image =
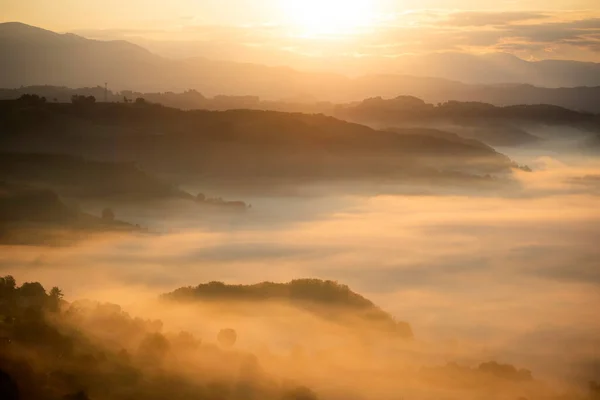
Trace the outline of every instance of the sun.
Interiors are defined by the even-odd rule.
[[[353,33],[362,27],[369,25],[372,19],[374,10],[373,4],[374,0],[281,0],[286,18],[292,26],[303,34],[313,36],[333,34],[342,34]]]

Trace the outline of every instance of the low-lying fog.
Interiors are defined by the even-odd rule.
[[[216,314],[194,316],[185,310],[169,313],[158,307],[146,308],[160,293],[213,280],[230,283],[283,282],[306,277],[336,280],[368,298],[399,319],[410,323],[415,334],[416,364],[431,365],[454,361],[475,364],[492,359],[532,370],[535,377],[557,379],[588,378],[600,363],[600,207],[600,161],[592,159],[567,159],[528,154],[508,154],[520,164],[529,164],[534,172],[514,172],[521,188],[505,195],[477,194],[400,194],[399,188],[382,187],[380,193],[346,195],[334,187],[298,188],[294,192],[268,197],[239,193],[237,197],[253,205],[247,212],[215,218],[180,207],[154,214],[128,205],[115,210],[120,219],[150,227],[150,233],[95,237],[70,247],[3,247],[0,254],[0,275],[13,274],[18,281],[39,281],[46,286],[60,285],[68,300],[84,298],[118,303],[133,314],[161,318],[167,326],[207,334],[207,341],[222,325],[236,325],[240,346],[258,346],[255,335],[274,336],[274,332],[251,330],[252,321],[219,320]]]

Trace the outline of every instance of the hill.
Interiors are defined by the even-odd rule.
[[[413,95],[434,103],[453,100],[487,102],[497,105],[532,104],[546,103],[579,110],[600,112],[597,100],[600,90],[600,64],[565,61],[528,62],[509,55],[483,56],[472,56],[461,54],[441,54],[399,62],[393,74],[375,74],[354,78],[332,73],[305,72],[286,67],[278,67],[195,58],[174,60],[158,56],[141,47],[125,41],[98,41],[71,34],[62,34],[18,23],[2,23],[0,27],[0,53],[5,61],[0,66],[0,88],[14,89],[32,85],[49,85],[73,87],[94,87],[108,82],[112,89],[142,92],[198,90],[207,96],[226,95],[254,95],[271,101],[286,98],[314,98],[322,101],[347,102],[376,96],[393,97],[400,95]],[[188,103],[181,108],[199,108]],[[535,87],[530,84],[555,88]]]
[[[412,338],[413,334],[409,324],[405,322],[398,322],[389,314],[382,310],[369,300],[354,292],[347,286],[341,285],[336,282],[316,279],[300,279],[285,283],[264,282],[252,285],[229,285],[219,282],[212,282],[194,287],[181,288],[162,296],[163,300],[181,302],[209,302],[214,301],[222,304],[227,302],[256,303],[256,307],[260,307],[260,303],[267,302],[284,303],[310,312],[327,319],[343,323],[360,322],[367,323],[371,329],[388,333],[403,338]]]
[[[408,182],[425,179],[451,183],[484,183],[477,175],[510,173],[513,164],[507,157],[486,146],[473,147],[457,140],[452,148],[442,145],[449,139],[432,138],[425,142],[416,141],[410,136],[380,131],[322,115],[243,110],[219,112],[203,111],[183,111],[146,103],[134,104],[101,103],[97,104],[55,104],[43,102],[31,102],[23,100],[0,102],[1,128],[4,133],[0,138],[3,149],[14,152],[69,154],[94,159],[115,162],[135,162],[146,171],[179,175],[202,180],[313,179],[350,179],[377,178]]]
[[[493,85],[498,84],[521,84],[525,83],[539,86],[556,88],[565,87],[600,86],[600,64],[596,63],[567,60],[552,60],[528,61],[508,53],[494,53],[479,55],[456,52],[447,52],[422,55],[401,57],[395,64],[397,73],[421,76],[428,76],[477,84]]]
[[[59,245],[69,243],[82,238],[84,235],[96,232],[129,232],[139,230],[139,227],[114,219],[114,215],[107,211],[106,215],[100,217],[83,212],[76,207],[67,204],[53,191],[9,184],[0,181],[0,244],[9,244],[30,245],[34,244],[53,245]]]
[[[123,400],[137,398],[156,400],[175,397],[182,400],[198,400],[221,399],[241,400],[250,398],[271,399],[297,399],[318,400],[313,391],[282,379],[264,369],[255,355],[246,351],[220,347],[210,338],[200,338],[187,331],[171,331],[164,329],[162,320],[149,320],[131,316],[117,304],[82,301],[66,302],[61,288],[55,287],[48,291],[38,282],[24,282],[19,286],[11,275],[0,278],[0,397],[4,400],[72,400],[105,399]]]
[[[493,146],[517,146],[525,144],[535,144],[540,139],[527,131],[531,129],[544,129],[549,126],[574,128],[581,131],[583,135],[597,135],[600,131],[600,115],[571,110],[547,104],[529,105],[520,105],[499,107],[488,103],[451,101],[435,105],[411,96],[400,96],[393,99],[384,99],[380,97],[367,99],[361,102],[338,105],[333,112],[336,117],[355,122],[368,124],[374,126],[403,128],[416,126],[448,130],[466,138],[475,139]]]
[[[108,198],[144,200],[171,198],[193,199],[191,195],[149,174],[145,173],[130,163],[114,163],[86,160],[81,157],[57,154],[0,153],[0,180],[7,182],[27,184],[42,188],[48,188],[56,190],[64,196],[79,198],[93,198],[97,199]]]

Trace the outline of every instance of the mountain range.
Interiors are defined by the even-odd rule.
[[[0,27],[0,53],[5,61],[0,66],[0,87],[11,88],[32,85],[51,85],[73,87],[98,86],[107,82],[112,90],[155,91],[179,91],[194,89],[208,96],[249,94],[270,100],[296,98],[340,102],[355,101],[374,96],[393,97],[401,95],[412,95],[433,103],[451,100],[468,101],[481,101],[498,105],[547,103],[578,110],[600,112],[600,64],[569,61],[551,61],[529,62],[507,54],[478,56],[454,53],[437,54],[404,60],[397,68],[397,74],[369,75],[353,78],[339,74],[299,71],[287,66],[277,67],[228,61],[209,60],[205,58],[171,59],[154,54],[144,48],[126,41],[105,41],[93,40],[69,33],[61,34],[20,23],[2,23]]]

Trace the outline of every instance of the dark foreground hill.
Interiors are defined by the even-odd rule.
[[[413,334],[410,325],[405,322],[399,322],[372,302],[359,294],[352,291],[348,286],[339,284],[335,282],[316,279],[299,279],[286,283],[265,282],[252,285],[229,285],[219,282],[213,282],[192,287],[183,287],[161,297],[166,300],[180,302],[214,302],[222,304],[232,303],[253,304],[258,308],[270,302],[287,305],[308,311],[325,319],[351,325],[355,324],[358,333],[366,326],[368,330],[379,331],[403,338],[412,338]]]
[[[67,154],[114,162],[136,162],[144,171],[181,176],[204,181],[232,180],[363,179],[386,179],[409,183],[426,180],[456,184],[489,183],[482,175],[510,173],[513,165],[509,159],[488,146],[433,136],[424,141],[407,134],[380,131],[322,115],[243,110],[219,112],[203,111],[184,111],[143,102],[134,104],[90,103],[57,104],[22,99],[0,102],[1,130],[0,144],[5,151]],[[452,146],[445,145],[451,140]]]
[[[158,400],[175,398],[183,400],[209,400],[220,399],[241,400],[251,398],[270,400],[293,399],[317,400],[317,396],[308,388],[283,381],[265,372],[254,354],[217,346],[213,338],[199,338],[186,331],[167,331],[160,320],[147,320],[130,316],[116,304],[103,304],[90,301],[67,302],[63,298],[63,293],[57,286],[48,291],[38,282],[25,282],[19,287],[12,276],[0,277],[0,381],[0,399],[5,400],[111,400],[144,399]]]
[[[490,361],[473,366],[451,362],[444,366],[428,363],[420,368],[402,368],[404,360],[392,347],[385,347],[386,352],[365,351],[357,361],[349,355],[356,349],[344,346],[344,337],[338,337],[334,348],[341,348],[342,354],[309,351],[324,332],[317,330],[302,338],[305,353],[252,351],[242,345],[248,332],[242,330],[220,329],[233,334],[233,340],[224,340],[215,332],[208,336],[172,328],[168,322],[128,314],[119,304],[84,300],[68,301],[59,286],[48,290],[38,282],[24,282],[19,285],[13,276],[0,276],[0,399],[5,400],[116,400],[144,399],[153,400],[173,399],[186,400],[330,400],[392,397],[398,393],[410,392],[414,399],[431,398],[432,391],[443,397],[488,398],[499,395],[503,398],[568,399],[579,400],[596,399],[598,391],[597,383],[590,384],[590,396],[569,393],[561,396],[550,393],[534,379],[530,371],[507,364]],[[339,307],[357,310],[374,308],[372,303],[342,286],[316,280],[301,280],[297,284],[273,285],[270,289],[259,286],[215,288],[223,298],[253,298],[293,289],[303,302],[310,298],[320,304],[336,303]],[[212,324],[204,315],[197,315],[185,325],[198,327]],[[267,331],[262,334],[273,343],[280,339],[277,332]],[[383,341],[364,342],[367,349],[377,348]],[[410,348],[419,343],[402,340],[402,347]],[[176,311],[177,304],[170,304],[170,311]],[[241,291],[254,293],[240,296]],[[391,358],[400,364],[390,363]]]

